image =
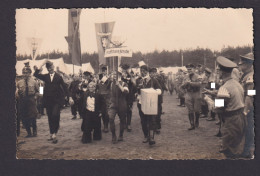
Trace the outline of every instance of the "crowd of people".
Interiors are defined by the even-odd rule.
[[[191,64],[186,65],[187,71],[181,69],[175,74],[169,72],[167,76],[161,71],[158,72],[157,68],[151,68],[146,65],[140,66],[140,74],[134,73],[129,65],[125,64],[120,66],[117,70],[109,73],[106,66],[102,66],[100,74],[93,74],[87,71],[78,75],[73,75],[72,80],[69,84],[64,82],[64,76],[70,77],[59,71],[54,71],[54,64],[50,61],[44,62],[39,68],[34,67],[33,77],[31,76],[32,70],[27,63],[23,69],[23,76],[17,82],[17,134],[19,137],[20,131],[20,119],[27,132],[27,137],[37,137],[37,129],[36,120],[39,114],[44,114],[44,108],[46,108],[48,119],[50,133],[50,137],[48,140],[53,142],[54,144],[58,142],[57,135],[59,129],[60,115],[61,107],[71,105],[72,121],[78,118],[82,119],[81,129],[83,133],[81,143],[89,143],[93,140],[102,140],[102,133],[111,132],[113,145],[124,140],[124,131],[132,132],[131,122],[133,105],[136,100],[144,138],[142,142],[151,145],[155,145],[155,134],[160,134],[161,124],[161,116],[163,113],[163,93],[168,90],[171,95],[175,91],[180,101],[179,107],[186,107],[188,111],[188,117],[190,124],[189,130],[196,130],[199,126],[199,122],[200,118],[207,118],[208,122],[218,119],[219,130],[218,137],[222,137],[222,144],[220,152],[225,154],[228,157],[239,157],[252,158],[254,154],[254,133],[253,96],[247,92],[254,90],[253,73],[254,75],[253,66],[254,57],[252,53],[241,56],[241,60],[238,65],[226,57],[218,56],[217,61],[218,67],[214,72],[210,69],[204,66]],[[157,114],[145,114],[142,109],[142,89],[152,89],[158,95],[157,108]],[[116,129],[115,120],[118,115],[120,123],[118,133]],[[44,64],[48,70],[48,74],[40,74]],[[215,104],[216,100],[223,100],[225,105],[221,106]]]
[[[168,84],[171,89],[176,91],[180,102],[179,106],[184,107],[186,106],[188,110],[188,116],[190,123],[190,128],[187,130],[194,130],[199,127],[199,118],[207,118],[207,121],[214,121],[218,118],[216,125],[219,125],[219,132],[215,135],[218,137],[222,137],[222,144],[220,152],[225,154],[228,157],[239,157],[252,158],[254,155],[254,117],[253,94],[248,93],[254,90],[254,84],[253,77],[254,73],[253,66],[254,57],[253,53],[249,53],[240,57],[240,61],[238,65],[228,58],[220,56],[217,59],[218,68],[214,72],[208,68],[204,68],[200,65],[187,64],[187,71],[179,69],[172,79],[170,72],[169,75]],[[219,100],[225,101],[224,102],[223,106],[215,104]]]

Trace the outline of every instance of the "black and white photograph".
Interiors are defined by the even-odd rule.
[[[254,109],[254,97],[256,93],[254,79],[254,49],[253,8],[146,8],[116,8],[30,9],[22,8],[15,11],[16,53],[16,89],[15,93],[16,105],[16,157],[19,159],[86,160],[134,159],[147,160],[253,160],[255,156]]]

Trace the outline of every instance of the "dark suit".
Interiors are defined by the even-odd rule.
[[[43,95],[43,103],[46,108],[48,117],[50,132],[52,134],[57,133],[59,128],[60,116],[60,110],[62,106],[64,103],[64,99],[65,95],[69,97],[69,93],[65,84],[62,78],[59,74],[55,73],[54,74],[53,80],[51,82],[50,74],[39,74],[40,70],[36,69],[34,76],[39,79],[45,82],[45,85]]]
[[[87,143],[92,141],[92,130],[94,130],[93,135],[93,139],[95,140],[99,140],[102,138],[101,129],[101,118],[99,115],[99,114],[101,111],[101,107],[102,99],[100,94],[94,93],[93,94],[95,95],[92,95],[95,99],[94,105],[95,109],[94,111],[91,111],[87,109],[87,105],[88,97],[91,97],[91,93],[87,91],[82,94],[80,101],[79,101],[83,108],[81,113],[83,118],[81,129],[83,132],[82,141],[83,143]]]

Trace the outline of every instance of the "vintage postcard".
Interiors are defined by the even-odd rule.
[[[102,8],[90,9],[16,9],[16,93],[17,125],[17,159],[63,159],[67,160],[114,159],[170,160],[189,159],[254,159],[254,97],[256,93],[253,78],[254,74],[253,9],[239,8],[179,8],[157,9]]]

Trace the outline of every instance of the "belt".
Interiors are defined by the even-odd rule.
[[[225,111],[223,114],[225,118],[226,118],[236,115],[242,114],[242,113],[244,109],[245,108],[240,108],[240,109],[232,111]]]

